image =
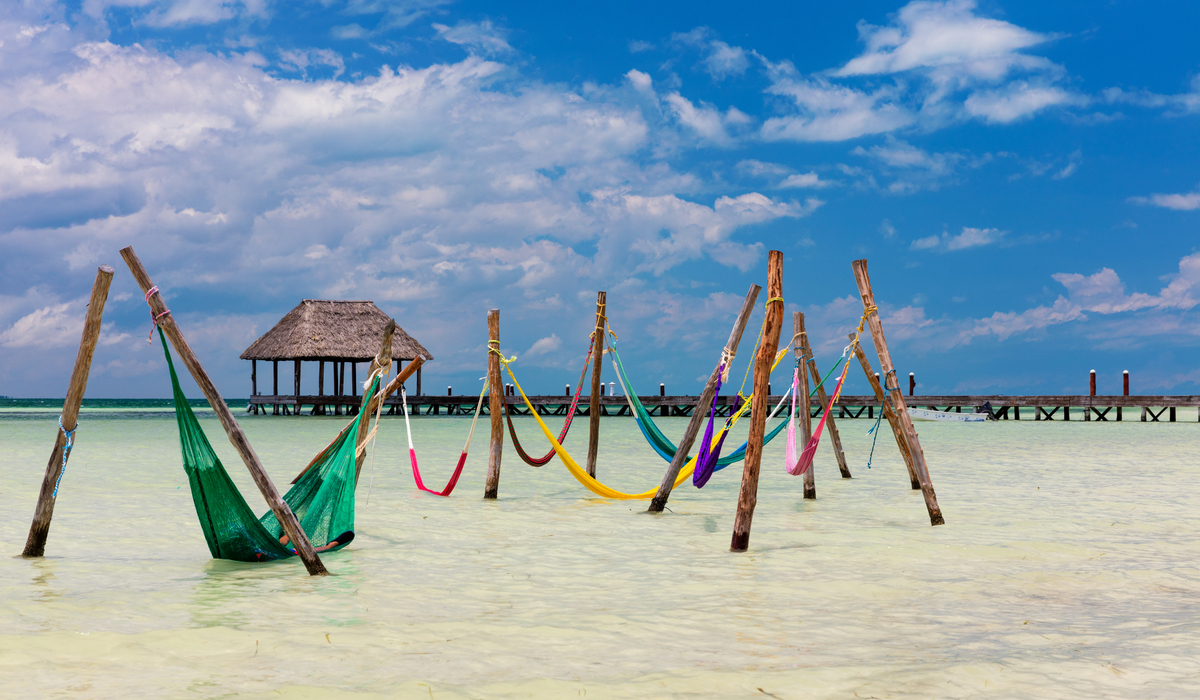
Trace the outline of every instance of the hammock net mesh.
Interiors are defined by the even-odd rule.
[[[199,424],[182,391],[165,339],[159,331],[170,372],[184,468],[187,475],[198,519],[213,558],[250,562],[265,561],[293,556],[294,552],[278,542],[283,530],[272,511],[260,517],[255,515],[230,477]],[[357,429],[344,431],[322,460],[309,469],[283,497],[298,519],[313,546],[322,546],[341,533],[354,530],[355,508],[355,460]],[[354,422],[359,429],[370,414],[361,411]],[[366,396],[371,397],[379,387],[378,376]]]

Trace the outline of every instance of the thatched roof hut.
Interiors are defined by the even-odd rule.
[[[374,358],[379,349],[384,328],[390,317],[370,301],[338,301],[306,299],[282,318],[273,328],[250,345],[239,357],[248,360],[326,360],[356,362],[367,362]],[[420,343],[401,328],[397,326],[392,343],[393,360],[409,361],[419,356],[428,361],[434,358]]]

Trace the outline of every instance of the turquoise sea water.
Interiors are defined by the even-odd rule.
[[[802,500],[800,479],[784,473],[782,437],[766,449],[749,553],[728,553],[741,468],[730,466],[702,490],[682,485],[663,516],[645,515],[644,504],[593,498],[555,461],[540,470],[527,467],[506,447],[498,502],[481,500],[488,434],[484,418],[458,490],[444,499],[414,491],[402,418],[386,417],[359,487],[357,539],[351,547],[324,558],[333,576],[310,579],[297,561],[254,565],[210,560],[191,505],[169,402],[87,406],[59,498],[44,560],[24,560],[20,553],[56,428],[58,405],[32,406],[0,403],[0,559],[0,697],[278,698],[712,697],[717,698],[1192,698],[1200,696],[1200,476],[1195,415],[1185,410],[1178,423],[1066,423],[918,424],[947,525],[931,528],[919,492],[912,492],[886,426],[871,470],[866,419],[840,424],[854,479],[840,480],[827,443],[817,452],[817,501]],[[251,416],[236,412],[273,479],[281,486],[332,438],[345,418]],[[657,485],[665,465],[646,445],[630,418],[604,418],[598,475],[615,488],[637,492]],[[469,417],[414,417],[413,434],[427,483],[440,488],[458,458]],[[212,414],[201,411],[201,423],[251,505],[266,509]],[[531,452],[544,445],[531,418],[519,418],[518,430]],[[565,444],[581,457],[586,451],[584,420]],[[686,419],[657,419],[673,439],[682,432]]]

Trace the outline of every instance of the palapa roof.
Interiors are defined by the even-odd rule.
[[[256,360],[332,360],[371,361],[379,351],[384,329],[390,318],[371,301],[337,301],[305,299],[281,319],[273,328],[250,345],[241,355],[241,359]],[[394,360],[408,361],[420,356],[428,361],[433,359],[432,355],[414,338],[397,325],[392,342],[392,355]]]

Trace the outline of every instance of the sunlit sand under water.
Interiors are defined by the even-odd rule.
[[[310,579],[297,560],[255,565],[211,560],[193,512],[172,414],[85,413],[62,487],[45,560],[0,556],[0,696],[7,698],[504,698],[508,697],[931,698],[1200,698],[1200,473],[1196,422],[919,424],[946,525],[931,528],[919,492],[912,491],[886,425],[870,471],[868,420],[841,423],[854,479],[840,480],[827,443],[817,452],[817,501],[801,499],[801,479],[784,473],[782,437],[766,449],[749,553],[728,552],[741,466],[719,472],[704,490],[681,486],[663,516],[645,515],[645,503],[593,498],[555,461],[540,470],[526,467],[506,445],[498,502],[481,500],[488,431],[477,431],[466,473],[451,499],[414,491],[401,419],[388,418],[359,486],[357,539],[350,548],[324,557],[332,577]],[[21,551],[56,425],[51,413],[0,415],[0,549],[13,556]],[[283,486],[334,434],[343,418],[244,416],[242,423],[276,483]],[[657,485],[665,465],[646,445],[630,418],[603,419],[599,475],[614,487],[637,492]],[[427,484],[440,489],[458,457],[468,418],[415,418],[413,431]],[[253,508],[266,509],[210,412],[203,425]],[[517,426],[531,453],[546,446],[529,417]],[[574,453],[585,454],[585,422],[566,441]],[[661,419],[672,438],[682,433],[685,419]]]

